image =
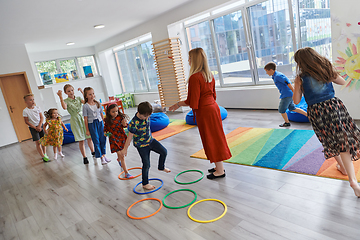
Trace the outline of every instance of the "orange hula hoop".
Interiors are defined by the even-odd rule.
[[[136,178],[142,175],[142,173],[141,173],[138,175],[134,176],[134,178],[122,178],[121,176],[124,172],[123,170],[118,176],[119,179],[122,180],[128,180]],[[129,168],[128,171],[130,170],[137,169],[142,169],[142,167],[132,167],[134,168]]]
[[[155,215],[156,214],[160,211],[163,205],[161,200],[156,198],[144,198],[146,199],[142,199],[132,204],[127,210],[127,216],[132,219],[139,220],[143,219],[148,218]],[[129,214],[131,208],[138,203],[143,201],[147,201],[145,200],[155,200],[159,202],[160,204],[160,206],[158,210],[151,214],[147,216],[141,217],[134,217],[130,215],[130,212]]]

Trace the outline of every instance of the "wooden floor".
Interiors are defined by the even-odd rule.
[[[208,168],[212,167],[207,160],[190,158],[189,156],[202,148],[197,128],[193,128],[160,142],[169,150],[166,165],[173,171],[168,174],[157,171],[157,154],[152,155],[150,177],[159,178],[164,181],[163,187],[157,192],[146,195],[138,195],[133,192],[133,188],[142,178],[122,182],[117,177],[120,171],[115,154],[111,154],[108,147],[108,157],[114,161],[104,166],[92,159],[89,165],[83,165],[77,143],[65,145],[63,151],[66,157],[47,163],[41,162],[33,142],[29,141],[0,148],[0,235],[0,239],[37,239],[67,239],[127,239],[262,239],[360,239],[360,199],[356,198],[348,183],[344,181],[253,167],[224,163],[226,170],[226,178],[214,181],[204,179],[197,183],[189,185],[180,185],[174,182],[175,174],[188,169],[199,169],[206,173]],[[186,209],[170,209],[163,207],[159,213],[152,217],[142,220],[133,220],[127,217],[126,212],[129,206],[140,199],[151,197],[162,199],[169,191],[188,187],[196,192],[199,200],[207,198],[216,198],[226,203],[228,210],[224,217],[214,223],[196,223],[188,218]],[[228,118],[223,121],[224,131],[228,133],[240,126],[276,128],[282,121],[281,115],[274,110],[242,110],[228,109]],[[221,204],[214,202],[203,202],[195,206],[191,212],[194,218],[203,219],[212,219],[220,215],[223,210]],[[134,206],[131,211],[132,216],[144,216],[152,213],[159,207],[159,203],[152,201],[145,201]],[[192,200],[194,196],[189,192],[177,192],[166,199],[166,205],[177,206],[184,205]],[[128,167],[141,166],[139,155],[134,147],[130,145],[127,161]],[[197,179],[201,174],[194,172],[180,175],[178,181],[192,181]],[[297,123],[290,127],[299,129],[311,129],[310,125]],[[184,118],[184,113],[169,113],[170,118]],[[126,110],[132,118],[135,109]],[[47,154],[52,158],[52,149],[48,148]],[[157,186],[161,184],[157,181],[150,181]],[[137,174],[140,170],[133,170],[132,174]],[[87,149],[89,158],[91,152]],[[137,190],[142,191],[140,185]]]

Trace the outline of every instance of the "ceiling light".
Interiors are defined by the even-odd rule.
[[[96,29],[100,29],[105,27],[105,25],[101,24],[97,25],[95,25],[94,28]]]
[[[76,43],[72,42],[69,42],[65,44],[69,46],[71,45],[74,45]]]

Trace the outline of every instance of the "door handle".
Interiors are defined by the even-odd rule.
[[[13,109],[16,109],[10,106],[11,113],[13,113]]]

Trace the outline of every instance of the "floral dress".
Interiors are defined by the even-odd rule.
[[[45,134],[43,138],[40,139],[40,144],[44,146],[50,145],[51,146],[61,146],[63,142],[63,129],[61,125],[61,119],[59,118],[55,120],[51,120],[47,119],[46,122],[48,125],[47,134]]]
[[[111,153],[117,152],[122,150],[124,147],[127,136],[124,130],[124,127],[121,122],[122,122],[123,118],[119,115],[112,121],[111,125],[109,125],[105,122],[104,132],[110,132],[111,134],[109,138]]]

